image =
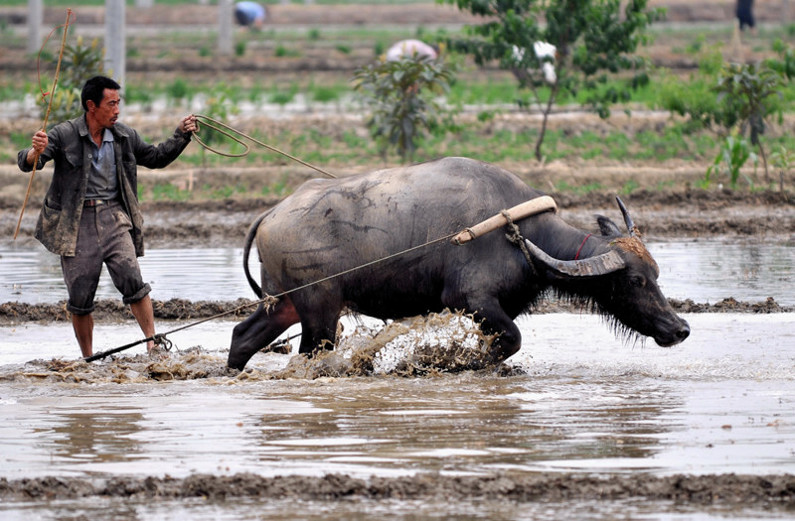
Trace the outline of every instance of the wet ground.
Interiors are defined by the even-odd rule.
[[[346,321],[347,346],[342,353],[310,362],[291,354],[260,353],[243,374],[225,370],[231,328],[246,315],[252,294],[242,278],[241,243],[246,226],[268,202],[249,200],[149,204],[146,209],[149,250],[142,260],[145,278],[152,284],[158,327],[176,346],[162,358],[147,358],[141,345],[91,365],[77,361],[77,350],[62,302],[64,293],[56,260],[30,238],[37,210],[28,211],[19,241],[0,243],[0,379],[0,515],[3,519],[112,517],[119,520],[191,518],[196,519],[429,519],[747,519],[792,517],[795,500],[795,302],[792,203],[779,193],[673,192],[633,194],[629,205],[661,267],[661,287],[692,327],[692,336],[672,350],[616,339],[600,319],[551,301],[536,315],[522,319],[523,349],[497,371],[458,371],[476,351],[477,335],[439,324],[394,325],[379,335],[378,323]],[[100,289],[96,334],[98,351],[138,340],[141,334],[106,279]],[[592,230],[595,212],[617,217],[611,194],[557,195],[565,220]],[[8,231],[16,222],[18,207],[12,200],[0,213],[0,229]],[[620,184],[621,171],[593,171]],[[181,329],[224,311],[225,318]]]
[[[792,242],[781,240],[678,239],[648,243],[661,266],[661,285],[694,331],[685,343],[670,349],[617,339],[598,317],[551,305],[540,314],[520,319],[524,348],[497,370],[459,371],[480,352],[480,336],[467,320],[448,316],[388,325],[362,317],[345,318],[345,339],[337,352],[310,361],[293,354],[259,353],[242,373],[224,368],[233,320],[215,320],[192,326],[194,318],[239,305],[228,298],[250,297],[241,275],[239,248],[150,249],[143,269],[172,314],[157,325],[175,344],[173,351],[149,358],[140,346],[91,364],[78,361],[70,325],[47,314],[61,307],[56,264],[36,248],[3,246],[3,275],[24,274],[23,278],[2,287],[5,317],[0,336],[0,445],[0,514],[4,519],[104,517],[111,511],[113,519],[366,519],[375,514],[387,519],[561,519],[724,519],[789,518],[795,510],[795,327]],[[117,307],[97,324],[98,350],[140,338],[140,331]],[[24,308],[42,313],[36,320],[9,317],[8,310]],[[294,352],[300,329],[287,331]],[[113,289],[103,287],[106,305],[114,302]],[[165,301],[171,290],[188,298]]]
[[[252,295],[243,280],[239,257],[242,238],[251,219],[276,200],[242,198],[217,201],[145,203],[148,254],[143,260],[145,277],[153,284],[159,332],[169,332],[175,348],[154,358],[143,355],[142,345],[92,364],[81,363],[64,308],[58,263],[30,238],[48,173],[41,172],[17,242],[0,242],[0,519],[326,519],[571,519],[638,520],[787,519],[795,516],[795,337],[793,254],[795,213],[788,193],[694,189],[706,168],[686,161],[627,165],[571,161],[567,163],[502,165],[546,191],[562,181],[576,187],[599,182],[604,192],[554,194],[565,218],[580,228],[593,228],[595,212],[617,217],[613,195],[633,179],[658,189],[638,190],[626,198],[662,269],[661,286],[693,328],[689,340],[671,349],[616,339],[600,319],[554,302],[521,321],[523,350],[496,371],[456,371],[479,352],[479,336],[468,324],[437,317],[429,322],[394,324],[382,331],[379,322],[345,319],[346,340],[339,352],[310,361],[291,354],[261,352],[242,373],[224,368],[231,330],[247,311],[190,327],[196,319],[238,309]],[[206,169],[177,166],[164,172],[140,172],[144,184],[160,179],[220,187],[238,184],[254,192],[286,178],[289,190],[307,177],[303,170],[283,165]],[[99,351],[138,339],[141,335],[107,283],[101,289],[96,336]],[[361,120],[345,114],[287,114],[264,118],[241,116],[235,126],[361,128]],[[0,166],[0,236],[12,235],[27,182],[10,162]],[[647,125],[659,125],[667,114],[633,114],[632,120],[610,119],[629,135]],[[25,133],[40,123],[23,113],[4,117],[4,130]],[[587,115],[561,115],[549,124],[589,128],[600,123]],[[163,121],[127,110],[126,123],[159,132]],[[199,75],[217,75],[203,60],[163,63],[169,74],[184,63]],[[308,56],[301,67],[351,68],[352,60],[332,62]],[[527,116],[504,114],[493,123],[510,129],[528,125]],[[703,10],[725,21],[716,3],[696,6],[690,2],[670,11]],[[29,59],[22,53],[3,62],[11,71],[30,71]],[[273,59],[254,62],[248,74],[274,76]],[[316,12],[302,5],[274,6],[274,16]],[[154,78],[158,71],[137,72],[133,58],[130,73]],[[338,173],[354,173],[345,165],[323,165]],[[328,14],[294,23],[329,22]],[[759,17],[773,4],[761,2]],[[215,7],[202,10],[214,21]]]
[[[298,501],[304,518],[343,519],[365,515],[373,507],[387,518],[418,519],[423,515],[405,513],[415,505],[432,518],[444,512],[450,519],[554,517],[577,512],[591,519],[676,519],[687,512],[700,518],[788,518],[795,498],[795,397],[793,393],[795,329],[794,314],[686,314],[694,335],[675,349],[623,344],[594,316],[556,313],[521,319],[525,347],[499,371],[449,373],[451,357],[422,358],[427,349],[460,357],[477,356],[476,334],[467,323],[393,325],[378,334],[370,329],[378,324],[346,322],[347,336],[338,354],[311,361],[287,354],[261,353],[244,373],[223,369],[231,322],[208,323],[172,336],[180,349],[163,356],[120,355],[90,365],[62,355],[71,345],[69,325],[25,325],[2,332],[0,377],[2,424],[0,507],[4,519],[57,518],[113,509],[119,519],[227,516],[238,519],[281,519],[290,497]],[[99,325],[99,338],[135,337],[134,325]],[[354,364],[364,353],[371,364]]]

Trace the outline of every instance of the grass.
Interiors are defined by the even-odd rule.
[[[638,163],[651,162],[662,163],[672,160],[688,161],[698,164],[706,164],[712,161],[720,143],[718,136],[707,133],[684,135],[676,124],[669,124],[659,132],[642,131],[630,136],[619,130],[597,132],[589,129],[573,133],[569,130],[550,130],[543,149],[546,161],[560,161],[583,160],[598,163]],[[417,162],[444,156],[468,156],[491,162],[509,161],[531,163],[536,162],[533,155],[538,129],[530,128],[516,132],[494,128],[491,121],[473,123],[448,134],[426,136],[415,156]],[[267,130],[253,133],[257,139],[275,146],[311,164],[328,165],[331,170],[352,165],[372,165],[379,156],[376,146],[369,137],[348,129],[297,128],[267,135]],[[210,167],[237,166],[280,163],[285,159],[275,153],[255,146],[247,157],[234,159],[203,152],[199,147],[189,147],[179,160],[185,164]],[[780,144],[795,151],[795,137],[783,135],[771,138],[767,145],[769,149]],[[587,192],[597,190],[598,186],[573,187],[559,186],[560,190],[583,191]],[[213,145],[225,150],[239,150],[238,146],[222,143]],[[227,197],[244,191],[229,187]],[[221,192],[202,195],[213,198],[225,196]],[[624,186],[625,191],[639,188],[635,184]],[[182,194],[168,193],[178,201]],[[397,157],[390,157],[387,161],[397,163]],[[262,194],[278,193],[275,189]],[[154,197],[164,197],[155,193]]]
[[[604,188],[601,184],[597,182],[591,183],[585,185],[577,186],[571,185],[565,181],[561,181],[555,185],[556,191],[561,192],[571,192],[578,195],[582,195],[587,194],[593,192],[598,192]]]
[[[425,136],[414,159],[420,161],[447,155],[469,156],[492,162],[534,162],[534,147],[539,129],[531,125],[513,132],[500,127],[498,114],[516,108],[516,100],[525,96],[509,73],[494,70],[484,71],[469,66],[462,68],[445,100],[451,107],[480,106],[477,120],[447,132]],[[268,104],[285,105],[301,98],[311,104],[332,103],[344,108],[353,95],[349,73],[324,74],[309,72],[298,75],[270,77],[266,74],[249,82],[220,80],[145,75],[143,80],[129,73],[124,102],[151,106],[156,100],[166,100],[170,110],[177,113],[196,99],[244,100],[255,105]],[[687,133],[682,125],[669,120],[664,126],[635,131],[631,136],[608,121],[599,129],[549,129],[542,149],[545,160],[608,162],[663,162],[674,159],[699,163],[711,163],[720,145],[717,136],[707,131]],[[427,33],[424,28],[401,29],[364,27],[328,27],[290,28],[274,27],[246,35],[245,56],[257,54],[279,60],[319,51],[340,59],[366,50],[378,55],[390,41]],[[379,154],[376,145],[363,130],[304,128],[274,132],[254,132],[255,136],[315,165],[357,165],[378,163]],[[174,30],[153,36],[131,38],[128,47],[131,57],[171,60],[202,55],[213,61],[213,46],[207,43],[216,37],[212,31],[197,33]],[[704,26],[652,25],[651,34],[658,44],[668,45],[672,52],[694,58],[731,38],[730,24]],[[271,152],[255,148],[247,158],[233,159],[217,156],[192,145],[179,160],[190,165],[214,167],[266,164],[285,160]],[[669,85],[680,80],[662,68],[647,86],[633,92],[630,103],[633,107],[654,109],[662,106],[664,98],[680,94]],[[0,101],[18,100],[37,90],[34,82],[6,73],[0,79]],[[761,27],[752,47],[767,50],[775,38],[793,41],[795,26]],[[29,143],[28,135],[16,132],[0,136],[0,161],[16,162],[16,151]],[[166,185],[151,187],[144,198],[180,200],[191,196]],[[239,186],[219,188],[199,187],[193,192],[209,198],[233,197],[244,192]],[[768,151],[780,146],[795,152],[795,136],[786,133],[764,137]],[[23,48],[27,42],[8,28],[1,28],[2,48]],[[795,112],[795,82],[779,93],[787,112]],[[261,189],[263,195],[282,194],[288,187],[285,182]],[[587,93],[581,92],[574,98],[559,98],[560,105],[582,103]],[[565,190],[595,191],[599,186],[561,187]],[[48,5],[75,7],[65,0],[48,0]],[[157,0],[158,4],[188,5],[195,2]],[[81,0],[79,5],[104,5],[105,0]],[[217,148],[239,151],[239,146],[221,142]],[[150,138],[156,142],[169,134],[171,127]],[[5,5],[27,5],[27,0],[6,0]],[[638,180],[623,187],[627,192],[638,188]],[[319,3],[354,3],[358,1],[331,2],[315,0]],[[397,163],[396,156],[389,156],[387,162]],[[350,110],[361,111],[357,105]]]

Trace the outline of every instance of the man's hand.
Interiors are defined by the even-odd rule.
[[[191,114],[182,119],[179,126],[179,130],[184,133],[192,133],[198,130],[198,126],[195,115]]]
[[[28,152],[26,159],[27,163],[32,166],[37,158],[46,149],[48,142],[48,137],[46,133],[40,130],[33,135],[31,148]]]

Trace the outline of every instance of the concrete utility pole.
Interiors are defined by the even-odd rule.
[[[218,38],[218,51],[221,56],[230,56],[233,52],[233,4],[232,0],[219,0],[219,15]]]
[[[126,24],[125,20],[126,10],[124,0],[106,0],[105,25],[105,47],[106,51],[105,62],[105,69],[106,73],[112,73],[112,77],[124,88],[126,69]]]
[[[43,17],[43,0],[28,0],[28,13],[27,22],[28,34],[27,51],[31,54],[37,54],[42,44],[41,37]]]

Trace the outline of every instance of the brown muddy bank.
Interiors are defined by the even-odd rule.
[[[366,480],[340,474],[329,474],[319,477],[297,475],[269,477],[248,473],[227,476],[196,474],[183,478],[149,476],[145,477],[118,476],[104,479],[94,478],[47,477],[12,480],[0,478],[0,496],[4,501],[63,500],[94,497],[144,499],[205,498],[211,500],[229,500],[237,498],[292,498],[304,500],[419,500],[442,499],[448,500],[503,499],[520,502],[542,502],[639,499],[672,501],[682,504],[709,505],[713,504],[776,507],[789,510],[795,507],[795,476],[789,474],[760,476],[731,474],[654,476],[634,473],[630,476],[597,477],[573,474],[520,474],[500,473],[488,476],[446,476],[433,473],[401,477],[373,477]]]
[[[710,191],[705,190],[659,191],[640,190],[621,197],[629,206],[642,233],[653,238],[735,236],[792,238],[795,230],[795,200],[787,193],[770,191],[754,193],[742,193],[730,190]],[[234,199],[188,203],[145,203],[144,210],[147,221],[147,240],[152,244],[172,244],[180,242],[203,246],[242,245],[248,227],[257,215],[278,202],[276,198],[263,199]],[[615,191],[602,191],[581,195],[550,191],[560,209],[562,217],[572,225],[585,229],[596,229],[595,214],[601,214],[616,217]],[[524,175],[536,186],[550,176]]]
[[[191,321],[215,318],[234,319],[242,319],[248,317],[258,304],[256,300],[242,298],[232,301],[191,301],[183,299],[153,300],[155,318],[159,321]],[[677,313],[753,313],[762,314],[795,312],[795,306],[780,305],[771,296],[764,301],[754,302],[740,302],[733,298],[727,298],[715,303],[697,303],[689,299],[683,300],[669,299]],[[32,304],[17,302],[0,303],[0,325],[7,326],[28,322],[50,323],[70,321],[70,316],[66,309],[66,301],[61,301],[55,304]],[[129,308],[119,300],[104,299],[97,301],[93,317],[98,322],[116,322],[134,320]],[[574,313],[585,312],[582,308],[572,303],[557,301],[544,301],[534,309],[533,314],[556,313]]]
[[[651,239],[672,238],[737,237],[791,240],[795,235],[795,199],[786,191],[743,192],[728,190],[670,190],[639,190],[627,195],[622,195],[642,233]],[[240,197],[217,200],[203,200],[182,202],[164,201],[145,201],[142,206],[145,218],[145,238],[148,247],[209,247],[242,246],[250,223],[263,211],[278,203],[279,198]],[[604,190],[581,195],[565,192],[548,191],[555,198],[564,220],[583,229],[596,230],[595,215],[601,214],[616,218],[618,214],[615,199],[617,191]],[[0,237],[13,237],[22,202],[16,194],[0,198]],[[29,201],[16,244],[34,243],[32,236],[41,202],[38,197]],[[196,175],[207,186],[228,184],[232,176],[224,170]],[[535,186],[544,185],[556,178],[565,178],[566,173],[558,175],[554,172],[519,174]],[[251,182],[251,193],[259,192],[254,178],[269,177],[266,170],[233,178],[236,183]],[[604,184],[620,175],[594,171]],[[6,193],[11,191],[6,183]]]

